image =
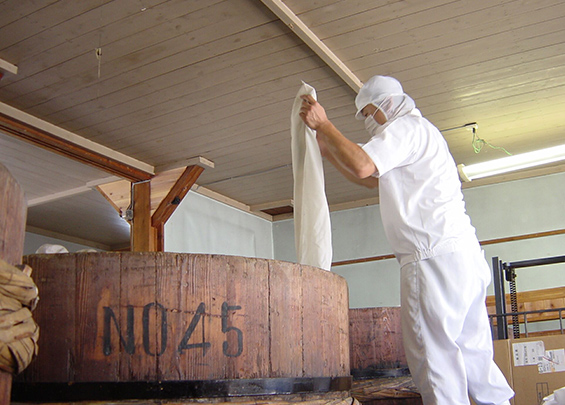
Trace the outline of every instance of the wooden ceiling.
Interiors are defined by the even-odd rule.
[[[302,80],[314,86],[331,119],[350,139],[362,143],[368,138],[361,123],[354,120],[355,79],[363,81],[376,74],[397,76],[425,116],[443,131],[457,163],[468,164],[503,156],[503,152],[485,146],[478,155],[472,148],[472,133],[461,127],[470,122],[478,123],[478,136],[515,154],[563,143],[565,98],[565,3],[561,0],[477,0],[382,0],[315,0],[223,0],[44,0],[38,1],[0,0],[0,59],[9,65],[0,65],[0,114],[15,110],[152,168],[157,172],[182,166],[189,158],[200,156],[213,162],[215,167],[206,169],[197,181],[199,191],[252,209],[258,207],[276,215],[292,198],[292,176],[289,127],[291,105]],[[0,160],[23,185],[30,204],[28,226],[35,231],[64,237],[106,248],[128,244],[128,226],[94,188],[117,179],[105,172],[49,152],[5,133],[0,133]],[[349,184],[331,166],[326,169],[326,189],[330,205],[337,208],[375,203],[375,192]],[[288,8],[296,19],[290,23],[279,10]],[[488,180],[500,181],[541,172],[537,171]],[[547,170],[563,171],[562,164]],[[10,72],[11,65],[17,66],[17,73]]]

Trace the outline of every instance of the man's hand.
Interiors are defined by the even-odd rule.
[[[309,127],[314,130],[318,130],[321,126],[329,122],[324,108],[310,95],[305,95],[301,96],[302,100],[302,104],[299,115],[304,122]]]

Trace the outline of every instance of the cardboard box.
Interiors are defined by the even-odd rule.
[[[508,350],[511,356],[512,364],[512,380],[511,384],[515,392],[514,405],[536,405],[541,404],[544,397],[552,394],[554,390],[565,386],[565,335],[553,335],[547,336],[508,340]]]
[[[510,401],[514,405],[538,405],[542,403],[543,398],[551,394],[556,390],[565,386],[565,335],[552,335],[519,339],[499,340],[494,340],[494,359],[515,392],[515,397]],[[471,400],[472,405],[476,404]]]

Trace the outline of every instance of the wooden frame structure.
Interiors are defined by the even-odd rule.
[[[131,220],[131,234],[130,251],[164,251],[164,225],[206,167],[214,167],[213,162],[201,157],[187,160],[196,163],[187,166],[161,201],[155,213],[151,216],[151,183],[156,176],[153,167],[107,148],[27,114],[3,104],[0,110],[0,130],[40,147],[77,161],[97,168],[126,180],[123,184],[136,197],[132,199],[133,216]],[[99,185],[98,190],[112,203],[112,198],[105,194]]]

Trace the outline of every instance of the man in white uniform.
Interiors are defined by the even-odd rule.
[[[401,267],[401,291],[403,343],[411,373],[426,405],[469,405],[469,396],[479,405],[508,404],[513,392],[493,360],[492,340],[485,303],[486,289],[491,280],[490,272],[465,208],[456,166],[445,141],[438,129],[422,116],[397,80],[391,77],[375,76],[365,83],[355,100],[357,109],[356,119],[364,120],[371,139],[361,146],[344,137],[328,118],[322,106],[309,96],[304,96],[300,116],[309,127],[317,131],[317,139],[323,156],[351,181],[372,188],[379,187],[380,207],[385,232]]]

